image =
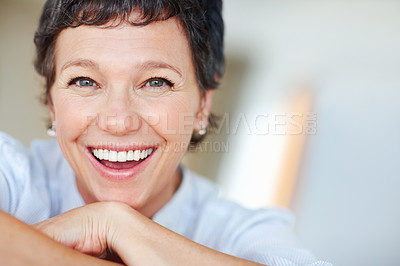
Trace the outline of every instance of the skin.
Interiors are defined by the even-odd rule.
[[[35,227],[59,242],[83,253],[94,255],[104,255],[107,248],[117,253],[125,264],[131,265],[234,265],[250,266],[260,264],[235,257],[216,251],[196,243],[153,222],[125,204],[118,202],[101,202],[87,205],[73,210],[38,224]]]
[[[87,265],[117,265],[79,252],[59,243],[13,217],[1,211],[0,212],[0,233],[1,237],[0,242],[0,265],[7,265],[11,266],[16,265]]]
[[[221,253],[198,244],[157,224],[150,219],[173,195],[180,183],[181,175],[178,165],[188,145],[193,130],[199,130],[199,120],[207,121],[211,106],[212,91],[200,93],[196,80],[188,42],[177,20],[173,18],[166,21],[154,23],[144,27],[135,27],[125,24],[110,28],[84,26],[64,30],[56,41],[56,81],[51,90],[52,105],[48,107],[57,125],[57,137],[62,151],[75,173],[79,190],[87,205],[60,215],[35,225],[37,229],[60,243],[80,252],[101,257],[109,250],[116,253],[127,265],[254,265],[258,264]],[[111,143],[115,146],[140,145],[154,145],[158,147],[146,167],[131,177],[121,180],[111,180],[101,175],[88,159],[87,147]],[[147,83],[154,77],[168,78],[174,85],[155,89]],[[82,83],[70,80],[82,76],[90,78]],[[81,86],[85,83],[91,86]]]
[[[170,199],[178,187],[181,179],[181,173],[178,167],[189,143],[193,130],[199,129],[199,120],[206,121],[211,109],[212,90],[207,91],[202,96],[197,85],[188,42],[178,22],[173,18],[166,21],[153,23],[145,27],[135,27],[124,23],[119,26],[110,28],[87,26],[65,29],[59,36],[56,43],[56,79],[51,91],[52,104],[49,108],[52,117],[57,124],[57,138],[63,154],[75,172],[79,191],[87,204],[102,201],[119,201],[127,204],[146,216],[151,217]],[[154,152],[147,166],[130,178],[122,180],[111,180],[103,176],[89,161],[87,151],[88,147],[96,147],[104,145],[118,147],[142,145],[147,146],[155,145],[158,149]],[[174,86],[165,85],[159,88],[151,87],[148,83],[153,77],[169,79]],[[71,84],[71,80],[79,77],[87,77],[82,80]],[[91,86],[82,86],[82,83],[89,81]],[[168,67],[159,65],[168,64]]]

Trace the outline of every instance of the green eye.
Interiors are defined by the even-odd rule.
[[[85,77],[80,77],[72,79],[69,83],[70,86],[73,85],[81,87],[99,87],[99,86],[96,82],[89,78]]]
[[[155,88],[161,87],[167,84],[166,83],[164,80],[160,79],[153,79],[149,81],[147,81],[149,82],[145,85],[151,87],[157,87]]]
[[[95,86],[95,85],[94,81],[85,79],[81,80],[80,79],[77,83],[78,86],[83,86],[81,87],[88,86]]]
[[[149,95],[154,96],[161,95],[173,89],[174,85],[172,82],[165,78],[158,77],[154,77],[149,79],[142,84],[145,84],[141,86],[140,91]]]

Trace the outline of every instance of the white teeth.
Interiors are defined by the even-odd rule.
[[[109,161],[112,162],[117,162],[118,160],[118,152],[116,151],[109,151]]]
[[[100,149],[98,151],[98,157],[100,160],[104,159],[103,151],[104,150]]]
[[[127,160],[127,152],[125,151],[121,151],[123,152],[118,152],[118,162],[126,162]]]
[[[128,162],[129,161],[133,161],[134,159],[134,155],[132,154],[134,154],[132,150],[130,150],[129,152],[128,150],[127,157]]]
[[[134,161],[138,161],[147,158],[151,153],[152,155],[153,150],[151,147],[150,149],[144,150],[138,150],[120,151],[120,152],[104,149],[91,149],[94,156],[100,160],[107,160],[111,162],[121,162]]]
[[[133,160],[138,161],[140,160],[140,150],[135,150],[133,153]]]

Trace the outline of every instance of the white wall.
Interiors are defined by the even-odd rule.
[[[236,113],[245,110],[250,115],[261,112],[274,112],[274,105],[281,102],[293,92],[288,84],[305,81],[314,88],[314,110],[317,114],[317,134],[308,137],[307,144],[293,206],[298,219],[297,229],[301,241],[320,257],[343,266],[364,265],[400,265],[400,255],[398,251],[400,244],[400,210],[398,206],[400,199],[400,96],[400,1],[254,1],[227,0],[225,11],[228,31],[227,40],[227,54],[238,54],[246,57],[247,73],[242,82],[241,102],[237,107]],[[220,180],[235,180],[232,190],[248,190],[243,184],[251,179],[250,172],[262,177],[274,175],[274,165],[268,161],[270,149],[275,147],[268,142],[255,141],[259,136],[242,132],[228,137],[231,148],[223,159],[219,174]]]
[[[293,204],[293,208],[298,218],[297,230],[301,242],[319,257],[343,266],[366,265],[398,265],[400,261],[398,249],[400,245],[400,210],[397,205],[400,200],[400,104],[400,28],[400,1],[379,0],[319,1],[226,0],[224,12],[227,26],[226,47],[228,70],[215,103],[216,113],[229,112],[233,127],[242,112],[250,121],[259,114],[272,114],[282,110],[282,103],[295,92],[296,85],[308,83],[314,94],[314,110],[317,114],[317,134],[309,136]],[[44,136],[45,111],[36,100],[39,95],[40,84],[31,67],[33,46],[31,40],[40,9],[37,3],[43,1],[3,0],[0,5],[0,130],[8,132],[28,144],[31,139]],[[282,136],[269,135],[261,137],[240,126],[236,134],[223,132],[209,139],[228,144],[228,151],[189,154],[186,161],[195,170],[213,177],[229,191],[236,191],[238,200],[246,201],[244,191],[252,191],[252,177],[274,178],[283,145]]]
[[[6,1],[2,0],[0,3],[0,130],[7,132],[28,145],[33,138],[46,137],[46,120],[47,116],[45,108],[40,104],[39,100],[41,92],[41,81],[35,73],[33,67],[33,55],[34,51],[33,40],[33,36],[41,9],[41,5],[31,1]]]

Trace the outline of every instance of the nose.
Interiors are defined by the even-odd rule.
[[[108,95],[105,106],[103,106],[102,111],[99,116],[98,124],[101,129],[106,132],[113,135],[120,136],[130,134],[135,132],[139,130],[142,125],[142,121],[139,114],[135,111],[134,104],[128,95],[118,95],[115,93],[112,95]]]

